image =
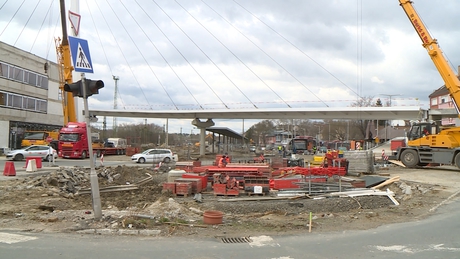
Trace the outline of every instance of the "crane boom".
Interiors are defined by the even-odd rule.
[[[424,166],[430,164],[456,165],[460,169],[460,127],[453,127],[441,130],[438,124],[427,122],[419,122],[411,125],[411,129],[407,134],[407,146],[400,147],[395,158],[399,160],[407,167]],[[452,69],[439,46],[437,40],[432,37],[413,6],[411,0],[399,0],[400,6],[402,7],[418,35],[422,41],[422,45],[426,49],[436,68],[443,79],[450,96],[460,118],[458,107],[460,103],[460,82],[454,70]]]
[[[440,48],[436,39],[432,38],[423,22],[412,5],[412,1],[408,0],[399,0],[401,7],[402,7],[420,38],[422,40],[423,46],[427,51],[429,55],[437,69],[443,79],[448,90],[459,115],[460,118],[460,113],[458,107],[460,103],[460,81],[457,76],[455,71],[452,69]]]
[[[60,45],[57,39],[56,42],[56,46],[58,62],[60,77],[60,85],[59,87],[61,95],[63,107],[64,122],[63,125],[65,125],[69,122],[77,122],[77,118],[75,104],[73,94],[70,92],[64,92],[64,84],[68,83],[69,84],[73,82],[72,72],[73,68],[71,61],[70,47],[68,42],[65,12],[65,0],[60,0],[61,16],[61,22],[63,37]]]

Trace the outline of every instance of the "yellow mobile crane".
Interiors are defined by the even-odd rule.
[[[449,128],[441,131],[437,125],[426,122],[420,123],[413,124],[408,135],[408,140],[407,147],[402,147],[397,154],[397,158],[407,167],[423,166],[430,163],[455,165],[460,169],[460,127]],[[421,39],[424,47],[427,51],[438,71],[443,79],[458,112],[458,105],[460,102],[460,82],[455,72],[451,67],[444,56],[438,44],[436,39],[432,38],[419,16],[412,5],[412,1],[408,0],[399,0],[401,6],[404,10],[417,33]]]
[[[60,6],[62,33],[62,42],[58,37],[55,41],[57,57],[59,72],[60,80],[60,84],[59,88],[60,94],[62,100],[63,110],[64,119],[63,126],[67,125],[68,122],[77,122],[76,110],[75,105],[73,94],[69,92],[64,91],[64,84],[68,84],[73,83],[72,71],[74,69],[71,63],[71,57],[70,48],[68,40],[66,20],[65,11],[65,0],[60,0]]]

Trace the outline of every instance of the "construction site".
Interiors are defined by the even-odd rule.
[[[125,161],[123,165],[113,167],[97,166],[97,170],[102,206],[102,219],[94,220],[88,167],[43,167],[33,172],[20,172],[19,167],[15,176],[7,176],[5,171],[0,182],[0,200],[2,207],[0,218],[0,228],[37,232],[68,232],[93,234],[128,235],[150,235],[166,237],[183,236],[208,237],[239,237],[259,235],[289,235],[313,232],[329,232],[375,228],[386,224],[418,220],[436,212],[436,208],[450,199],[458,187],[457,172],[448,169],[408,169],[391,164],[383,164],[367,151],[349,151],[339,158],[338,153],[330,152],[313,156],[299,156],[295,161],[304,163],[288,165],[290,159],[268,154],[262,162],[259,156],[229,154],[229,161],[225,167],[218,167],[219,156],[208,157],[195,161],[187,161],[159,165],[137,166],[130,164],[128,156],[111,156],[106,159]]]

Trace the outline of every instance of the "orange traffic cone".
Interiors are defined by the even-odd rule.
[[[16,176],[16,171],[15,169],[14,162],[10,161],[6,161],[5,163],[3,175],[6,176]]]

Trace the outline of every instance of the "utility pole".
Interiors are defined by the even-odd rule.
[[[113,79],[115,82],[114,99],[114,105],[113,107],[115,111],[117,108],[117,101],[118,83],[119,77],[114,75],[113,74]],[[116,135],[117,129],[117,118],[115,117],[113,117],[113,130],[115,135]]]

